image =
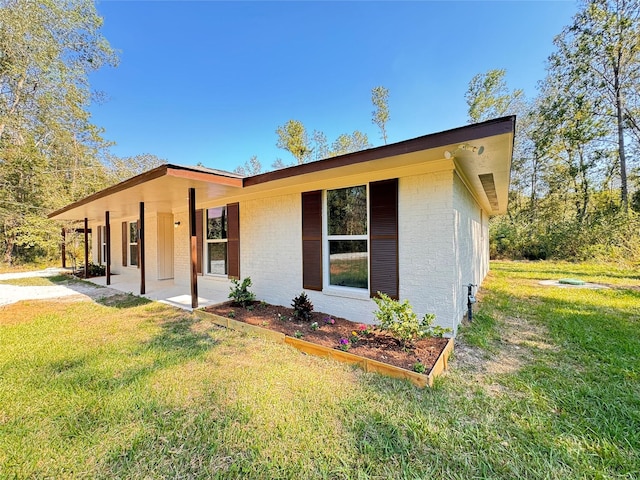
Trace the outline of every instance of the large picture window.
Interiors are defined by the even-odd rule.
[[[228,221],[226,207],[218,207],[214,208],[210,208],[206,210],[206,251],[207,273],[212,274],[226,275],[228,271],[227,251],[228,231]]]
[[[137,222],[129,222],[129,265],[134,266],[138,266],[138,229]]]
[[[368,289],[369,281],[369,276],[367,196],[367,189],[366,185],[351,187],[326,191],[327,233],[327,249],[329,261],[329,285]]]

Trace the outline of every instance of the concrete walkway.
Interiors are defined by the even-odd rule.
[[[101,287],[90,283],[80,282],[72,282],[74,283],[48,286],[23,286],[0,283],[0,307],[25,300],[39,300],[68,297],[78,297],[77,300],[88,300],[105,297],[121,293],[114,289]],[[68,270],[57,268],[50,268],[43,270],[0,274],[0,281],[26,278],[33,277],[49,277],[58,275],[68,273]]]
[[[23,286],[4,284],[0,284],[0,307],[24,300],[41,300],[76,296],[78,300],[89,300],[106,297],[123,293],[136,293],[139,289],[139,278],[134,275],[119,275],[112,277],[112,285],[106,288],[106,277],[100,277],[92,278],[82,282],[70,282],[63,285],[41,286]],[[191,297],[188,291],[188,287],[174,285],[171,279],[161,281],[147,281],[146,294],[139,296],[191,311]],[[198,306],[202,307],[224,302],[228,299],[228,286],[199,280],[199,287]],[[54,268],[49,268],[44,270],[25,272],[0,274],[0,281],[32,277],[48,277],[68,273],[68,269]]]

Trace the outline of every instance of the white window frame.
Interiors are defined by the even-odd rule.
[[[100,237],[101,243],[100,247],[101,251],[101,260],[100,264],[102,265],[106,265],[106,253],[107,249],[106,238],[106,225],[103,225],[98,227],[100,231]]]
[[[203,246],[204,250],[202,259],[206,264],[206,268],[203,268],[205,275],[213,277],[224,278],[228,278],[228,230],[227,233],[227,238],[219,239],[208,239],[207,231],[208,227],[208,210],[212,208],[224,208],[227,221],[227,231],[228,229],[228,216],[227,205],[217,206],[208,207],[203,209],[203,240],[204,238]],[[226,244],[225,267],[225,273],[213,273],[209,272],[210,268],[210,261],[208,255],[208,245],[215,243],[222,243]]]
[[[138,268],[138,261],[139,253],[136,249],[136,255],[135,259],[131,259],[131,248],[134,244],[137,250],[139,248],[138,237],[139,235],[137,223],[137,220],[128,222],[127,238],[128,242],[128,249],[127,253],[128,257],[128,266],[134,268]],[[131,243],[131,225],[134,225],[136,233],[136,241]]]
[[[322,226],[323,246],[322,250],[323,262],[323,293],[343,297],[368,299],[370,295],[370,241],[369,237],[370,229],[370,215],[369,211],[370,207],[369,203],[370,199],[369,183],[340,186],[323,190]],[[367,233],[363,235],[329,235],[328,230],[328,192],[332,190],[338,190],[358,186],[365,186],[366,192],[366,197]],[[330,255],[329,242],[333,240],[366,240],[367,244],[367,287],[363,288],[335,285],[330,284]]]

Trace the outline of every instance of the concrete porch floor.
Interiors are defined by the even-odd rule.
[[[133,274],[111,275],[111,283],[108,287],[125,293],[129,293],[187,310],[192,312],[190,285],[176,285],[173,279],[165,280],[145,280],[145,294],[140,296],[140,276]],[[204,277],[198,277],[198,308],[225,302],[228,298],[229,289],[227,285],[214,284],[200,280]],[[106,276],[86,279],[94,284],[106,287]]]

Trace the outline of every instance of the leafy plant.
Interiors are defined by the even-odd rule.
[[[301,331],[297,330],[294,333],[295,338],[299,339],[303,337],[303,333]]]
[[[311,329],[314,331],[318,330],[319,328],[318,322],[313,322],[311,325]]]
[[[106,268],[104,265],[94,264],[90,262],[89,261],[88,268],[88,276],[91,277],[95,277],[104,276],[106,273]]]
[[[420,362],[416,362],[413,366],[413,371],[414,371],[418,373],[423,373],[427,370],[426,369],[425,365]]]
[[[230,311],[227,315],[228,318],[234,319],[236,315],[235,312],[236,311]]]
[[[387,332],[402,343],[405,348],[411,346],[415,340],[429,336],[440,336],[451,330],[440,327],[435,327],[431,324],[435,318],[435,314],[425,314],[423,318],[419,318],[412,308],[408,300],[401,302],[392,299],[384,293],[378,292],[378,296],[374,298],[379,309],[373,313],[380,322],[379,328]]]
[[[343,351],[348,351],[350,347],[350,342],[346,337],[345,339],[344,337],[340,339],[338,348]]]
[[[301,294],[293,299],[292,306],[294,310],[294,314],[297,318],[305,321],[309,321],[312,317],[313,305],[304,291]]]
[[[234,304],[242,306],[243,308],[245,307],[255,300],[255,294],[249,291],[249,287],[251,287],[252,283],[250,277],[247,277],[240,282],[234,278],[232,281],[232,286],[230,287],[231,291],[228,298],[232,299]]]

